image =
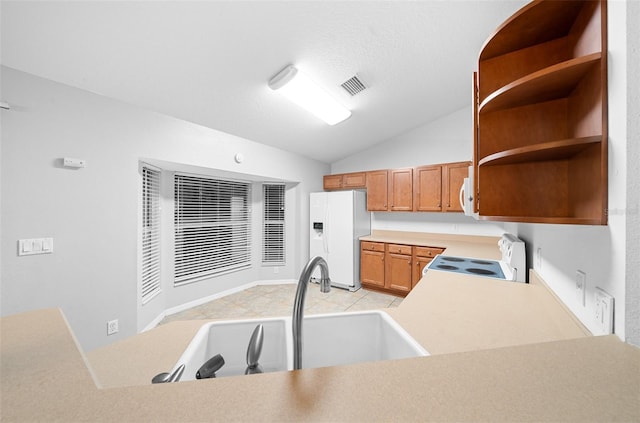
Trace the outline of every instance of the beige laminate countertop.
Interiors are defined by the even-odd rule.
[[[386,310],[434,355],[428,357],[287,372],[156,385],[148,384],[152,375],[170,368],[203,321],[175,322],[85,354],[78,347],[62,313],[56,309],[37,310],[0,319],[0,356],[1,402],[0,414],[2,421],[340,421],[577,421],[640,421],[640,350],[622,342],[615,336],[593,337],[588,335],[540,281],[527,285],[467,277],[457,278],[443,272],[429,272],[397,309]],[[490,242],[474,242],[464,241],[449,240],[447,253],[469,252],[469,256],[491,258]]]

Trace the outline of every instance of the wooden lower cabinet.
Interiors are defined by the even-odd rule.
[[[445,250],[441,248],[416,246],[397,244],[387,244],[379,242],[361,241],[360,271],[362,287],[404,296],[409,293],[422,277],[422,269],[438,254]]]
[[[385,262],[385,288],[407,294],[412,288],[412,247],[407,245],[390,244],[386,244]]]
[[[412,285],[412,289],[421,280],[422,276],[422,271],[426,265],[430,263],[436,255],[441,253],[445,250],[441,248],[413,246],[413,262]]]
[[[385,288],[385,244],[383,243],[361,241],[360,266],[360,273],[361,283],[370,287],[381,288]]]

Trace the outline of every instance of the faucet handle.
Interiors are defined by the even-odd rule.
[[[255,368],[258,364],[263,344],[264,333],[264,329],[262,324],[258,324],[255,328],[252,334],[248,345],[246,357],[246,363],[249,368]]]

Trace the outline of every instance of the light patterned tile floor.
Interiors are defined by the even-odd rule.
[[[292,313],[295,294],[297,288],[297,284],[284,284],[280,285],[259,285],[245,290],[166,317],[160,324],[181,320],[216,319],[243,319],[247,318],[288,316]],[[321,293],[318,284],[311,283],[308,287],[307,295],[305,301],[305,314],[317,314],[348,311],[357,311],[396,307],[401,303],[403,298],[391,295],[363,289],[353,292],[333,287],[329,293]]]

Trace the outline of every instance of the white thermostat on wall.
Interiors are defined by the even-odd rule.
[[[86,166],[86,160],[82,159],[70,158],[66,157],[63,159],[63,163],[64,167],[75,168],[85,168]]]

